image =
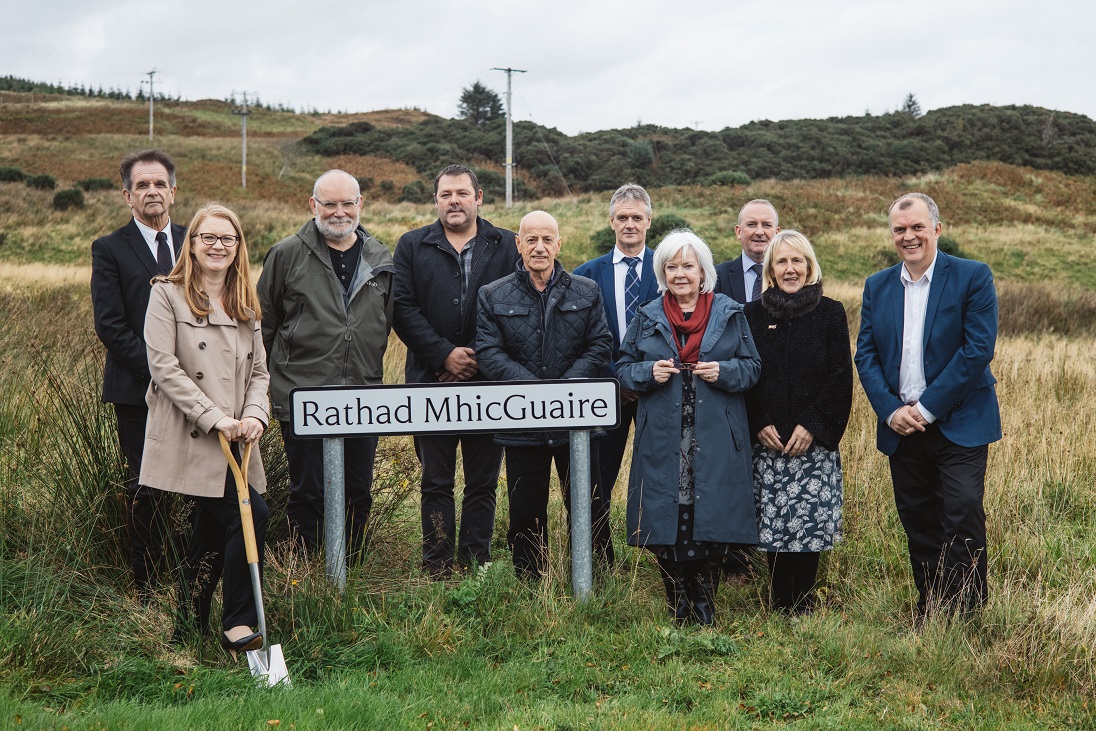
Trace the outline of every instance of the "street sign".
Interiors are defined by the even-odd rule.
[[[336,386],[294,389],[291,393],[291,423],[294,436],[304,438],[325,438],[379,435],[516,431],[573,431],[615,427],[619,422],[618,382],[613,379],[588,379],[420,384],[392,386]]]

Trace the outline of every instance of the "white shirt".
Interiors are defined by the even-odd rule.
[[[627,255],[622,252],[618,247],[614,246],[613,253],[614,277],[614,287],[618,329],[620,344],[622,344],[627,328],[626,322],[625,301],[626,277],[629,268],[624,259]],[[646,251],[646,247],[642,247],[637,255],[641,262],[636,266],[636,273],[638,281],[642,282],[643,261]]]
[[[759,278],[762,274],[751,271],[750,267],[754,266],[755,262],[743,253],[741,257],[743,273],[745,298],[746,302],[752,301],[753,288],[755,280]]]
[[[928,423],[933,423],[937,418],[920,403],[919,399],[927,387],[924,371],[923,352],[925,318],[932,279],[936,261],[935,257],[920,279],[914,281],[904,265],[900,268],[900,276],[904,289],[904,305],[902,351],[900,367],[899,398],[907,405],[917,404],[920,412]]]
[[[152,254],[154,260],[157,260],[157,255],[158,243],[156,240],[156,236],[159,232],[146,225],[134,217],[134,220],[143,236]],[[170,220],[168,220],[162,230],[166,235],[173,267],[175,262],[175,249],[172,237]]]

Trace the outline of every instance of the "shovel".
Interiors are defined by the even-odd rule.
[[[257,546],[246,474],[252,443],[245,443],[241,461],[237,463],[223,434],[218,432],[220,444],[235,479],[240,510],[246,557],[250,573],[260,632],[264,641],[261,649],[246,651],[251,674],[271,687],[283,683],[287,687],[291,685],[281,646],[269,644],[266,625],[259,572]]]

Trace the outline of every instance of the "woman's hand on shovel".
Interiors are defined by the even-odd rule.
[[[253,417],[246,417],[240,421],[229,417],[224,417],[216,423],[215,428],[222,432],[227,440],[232,441],[241,440],[250,443],[256,443],[264,432],[264,427],[261,421]]]

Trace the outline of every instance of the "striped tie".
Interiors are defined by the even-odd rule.
[[[640,288],[637,267],[641,261],[639,257],[624,257],[623,260],[628,266],[628,270],[625,277],[625,325],[628,326],[636,315],[639,303],[639,296]]]
[[[753,301],[759,299],[761,295],[762,285],[762,264],[755,263],[749,269],[756,275],[753,283],[750,301]]]

